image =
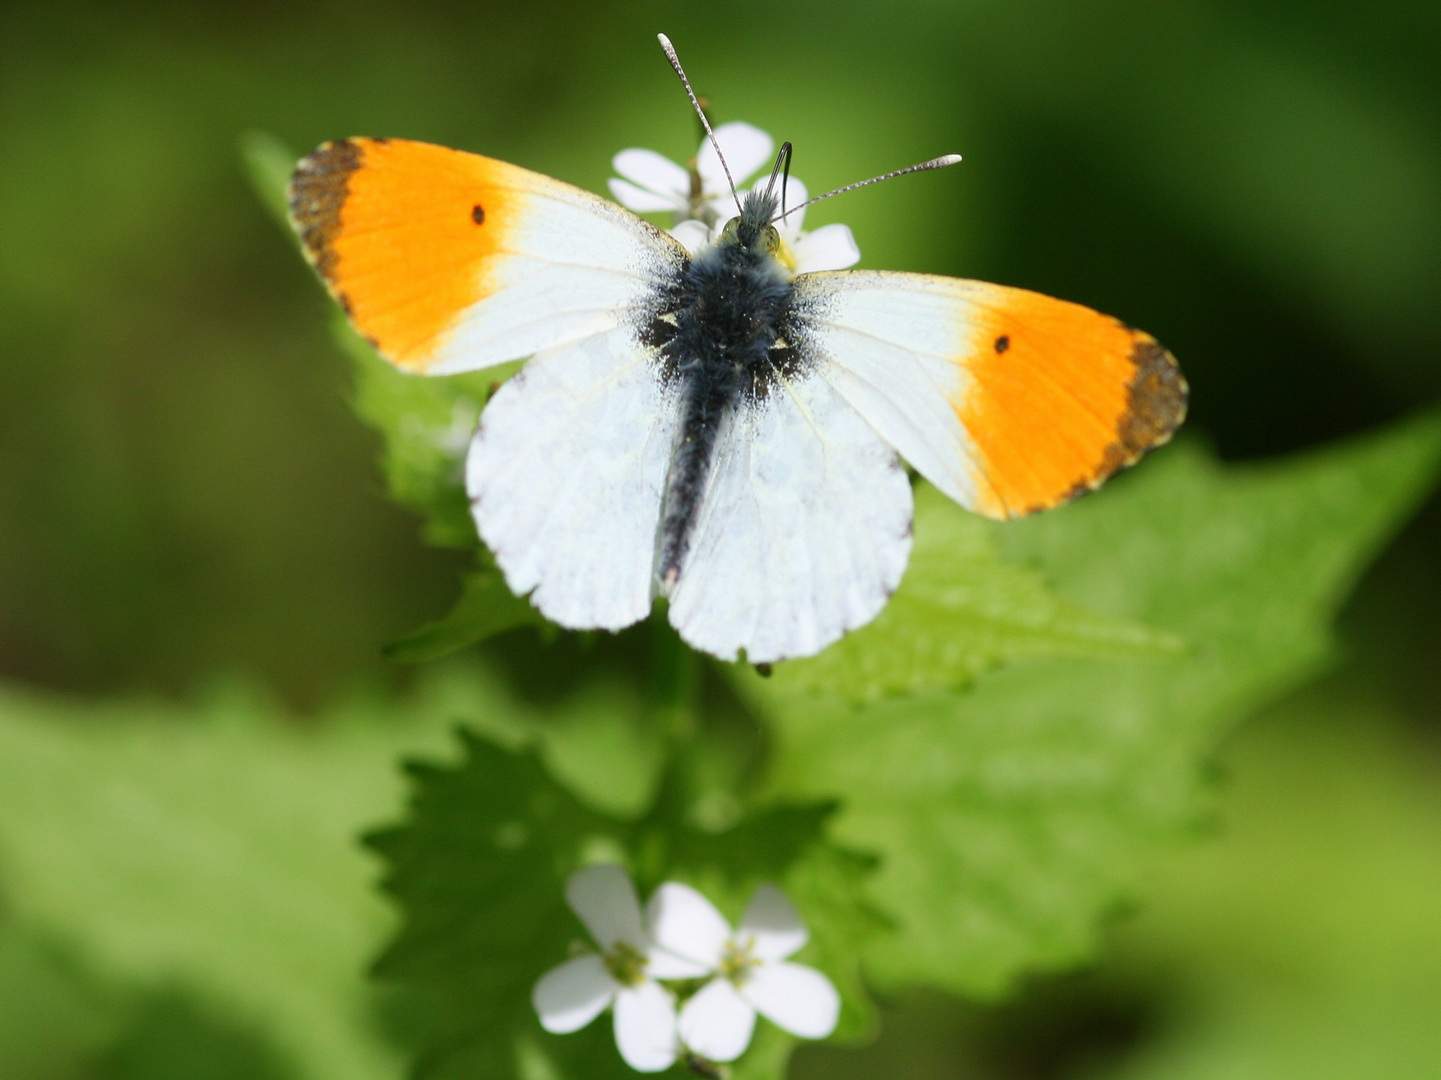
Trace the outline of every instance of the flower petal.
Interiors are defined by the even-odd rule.
[[[814,968],[786,962],[763,964],[754,969],[740,990],[741,996],[765,1017],[788,1032],[806,1038],[823,1038],[833,1031],[838,1020],[840,1001],[838,993],[828,978]]]
[[[714,133],[737,186],[763,165],[770,164],[774,146],[773,138],[762,130],[744,122],[731,122],[716,128]],[[728,193],[725,173],[708,138],[703,139],[698,153],[697,168],[702,178],[704,190],[708,192]]]
[[[808,200],[809,196],[806,186],[798,177],[790,176],[786,184],[784,195],[784,207],[791,209],[790,213],[776,222],[776,227],[789,242],[794,243],[794,238],[799,235],[806,211],[799,208]],[[782,211],[778,202],[777,215]]]
[[[532,1003],[545,1030],[554,1033],[569,1033],[586,1026],[609,1004],[619,986],[608,973],[600,956],[591,954],[572,959],[550,970],[537,981],[532,991]]]
[[[679,1036],[685,1046],[701,1056],[717,1062],[732,1061],[744,1051],[750,1042],[755,1022],[755,1009],[740,997],[729,980],[718,977],[699,990],[682,1008],[678,1023]]]
[[[796,272],[801,273],[845,269],[859,261],[861,254],[849,227],[838,223],[824,226],[792,242],[792,250],[796,263]]]
[[[728,191],[723,194],[716,195],[708,199],[704,208],[710,210],[714,215],[718,227],[730,218],[735,217],[739,212],[736,201]],[[742,201],[745,195],[742,191]]]
[[[693,255],[711,242],[711,231],[703,222],[693,219],[689,219],[677,223],[669,232]]]
[[[620,176],[655,194],[668,196],[684,205],[688,200],[690,188],[690,179],[688,171],[660,154],[647,149],[632,148],[621,151],[613,159],[613,167]]]
[[[729,924],[709,900],[691,887],[673,882],[661,884],[648,903],[647,919],[652,939],[656,946],[676,956],[700,963],[708,971],[718,967],[731,933]]]
[[[658,1072],[669,1068],[677,1056],[676,1014],[671,994],[655,982],[646,981],[637,986],[621,988],[616,995],[614,1014],[614,1032],[619,1053],[630,1067],[641,1072]]]
[[[686,203],[674,196],[658,194],[642,188],[622,179],[610,178],[607,183],[614,198],[624,206],[639,213],[663,211],[679,211],[686,209]]]
[[[699,978],[713,973],[714,966],[675,954],[657,946],[653,946],[647,956],[646,977],[663,980]]]
[[[566,884],[566,899],[572,909],[585,925],[598,945],[607,952],[618,939],[640,950],[644,950],[646,938],[642,927],[640,905],[633,885],[625,870],[613,864],[599,864],[582,868],[571,875]]]
[[[758,887],[742,918],[736,937],[743,942],[748,938],[752,941],[754,954],[762,961],[780,961],[798,951],[808,941],[808,931],[795,908],[781,890],[767,882]]]

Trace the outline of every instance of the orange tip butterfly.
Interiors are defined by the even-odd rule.
[[[444,375],[530,358],[489,400],[470,445],[464,471],[473,515],[510,588],[564,628],[618,630],[646,617],[657,595],[668,597],[668,618],[685,642],[723,659],[763,664],[812,654],[874,618],[900,583],[911,548],[912,490],[901,459],[961,506],[990,518],[1008,519],[1064,504],[1167,440],[1184,418],[1188,390],[1173,357],[1149,335],[1085,307],[1017,288],[931,275],[866,270],[792,273],[778,231],[790,146],[783,146],[770,182],[734,199],[737,212],[713,240],[695,252],[623,207],[560,181],[487,157],[412,141],[356,137],[324,144],[297,165],[289,190],[290,215],[309,258],[358,331],[390,362],[409,372]],[[668,57],[695,101],[669,41],[660,36]],[[959,160],[951,155],[900,172],[939,168]]]

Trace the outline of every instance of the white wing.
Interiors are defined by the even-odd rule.
[[[669,619],[686,642],[723,659],[734,659],[741,648],[753,664],[809,655],[874,618],[899,583],[911,549],[912,496],[908,480],[894,453],[828,383],[824,369],[772,389],[762,401],[739,407],[720,436],[688,553],[670,599]]]
[[[678,409],[660,381],[652,355],[637,343],[633,331],[624,327],[537,355],[495,394],[483,413],[467,459],[467,486],[478,528],[515,594],[531,593],[531,601],[548,618],[568,628],[616,630],[642,619],[650,611],[656,534],[665,475],[675,436]]]

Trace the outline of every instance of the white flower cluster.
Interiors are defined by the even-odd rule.
[[[657,888],[643,914],[634,886],[623,868],[599,864],[575,872],[566,883],[566,899],[601,951],[572,958],[546,973],[535,985],[531,999],[545,1030],[565,1034],[586,1026],[608,1006],[613,1006],[615,1040],[623,1059],[638,1072],[657,1072],[669,1068],[684,1051],[716,1063],[735,1060],[750,1043],[757,1012],[790,1033],[807,1038],[823,1038],[835,1028],[841,1000],[831,981],[815,969],[785,960],[805,944],[809,934],[790,901],[773,885],[759,887],[735,930],[703,895],[686,885],[669,882]],[[677,1008],[676,994],[661,981],[707,980]]]
[[[701,143],[693,169],[689,170],[648,149],[627,149],[614,156],[613,167],[620,176],[609,180],[610,191],[619,202],[638,213],[669,212],[673,215],[672,233],[692,254],[715,240],[727,220],[735,216],[735,207],[721,162],[708,138]],[[843,269],[855,264],[861,256],[849,226],[830,224],[807,234],[801,229],[805,210],[797,210],[775,223],[782,240],[782,259],[797,273]],[[738,184],[773,161],[774,142],[769,134],[745,122],[732,122],[715,129],[716,138]],[[802,181],[791,175],[785,188],[786,207],[800,207],[809,197]],[[768,175],[755,186],[769,183]]]

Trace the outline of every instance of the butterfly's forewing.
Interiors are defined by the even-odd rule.
[[[912,497],[909,482],[893,451],[815,369],[775,384],[758,400],[740,403],[721,432],[684,569],[671,596],[670,620],[688,644],[725,659],[735,659],[739,648],[753,664],[810,655],[876,616],[899,583],[911,548]]]
[[[307,254],[356,327],[388,360],[409,371],[441,374],[483,368],[605,332],[622,322],[657,280],[684,260],[684,250],[664,233],[612,203],[567,184],[494,159],[419,142],[358,138],[324,144],[297,165],[289,192],[291,216]]]
[[[809,347],[830,362],[822,367],[841,395],[925,477],[965,507],[992,518],[1016,517],[1063,504],[1167,440],[1185,416],[1187,387],[1173,359],[1152,337],[1088,308],[1028,291],[980,282],[913,274],[862,271],[803,275],[795,280]]]
[[[551,620],[567,627],[617,630],[645,617],[651,607],[657,521],[679,414],[671,392],[665,388],[650,354],[637,345],[632,327],[623,327],[539,354],[495,393],[484,411],[467,459],[467,485],[478,527],[514,593],[531,593],[532,603]]]

